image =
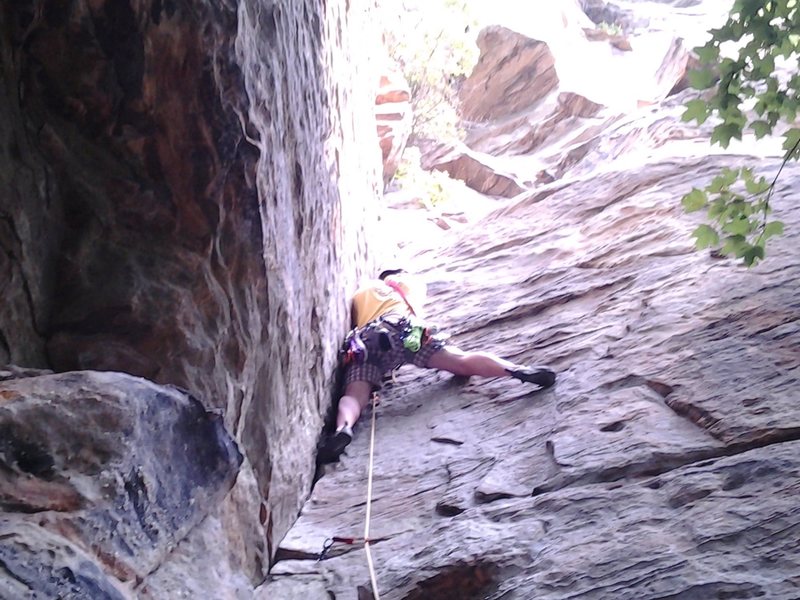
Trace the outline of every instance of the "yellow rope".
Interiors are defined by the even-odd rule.
[[[380,600],[377,584],[377,580],[372,559],[370,545],[370,530],[372,487],[373,462],[376,422],[376,398],[377,394],[373,393],[372,398],[372,411],[368,474],[368,480],[366,506],[366,512],[364,536],[365,542],[364,546],[366,553],[374,600]]]

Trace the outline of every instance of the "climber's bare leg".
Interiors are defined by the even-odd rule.
[[[451,346],[446,346],[431,356],[427,364],[429,368],[444,370],[460,376],[505,377],[510,375],[509,371],[520,367],[513,363],[486,352],[466,352]]]
[[[364,408],[368,405],[373,387],[372,384],[366,381],[353,381],[346,386],[344,395],[339,400],[336,424],[337,431],[346,425],[353,426],[359,418]]]

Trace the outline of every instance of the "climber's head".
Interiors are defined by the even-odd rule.
[[[380,272],[378,279],[383,280],[390,276],[396,275],[400,273],[405,273],[406,271],[401,268],[389,268],[391,269],[386,269]]]

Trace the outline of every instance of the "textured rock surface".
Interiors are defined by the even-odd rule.
[[[470,228],[457,232],[447,245],[419,253],[418,264],[427,265],[434,312],[460,345],[494,351],[519,361],[551,363],[561,374],[554,390],[534,395],[522,384],[501,380],[463,382],[443,374],[405,368],[378,408],[372,536],[381,539],[372,547],[382,598],[682,598],[741,597],[797,598],[800,587],[800,511],[795,500],[800,486],[800,417],[795,390],[800,373],[800,306],[797,287],[800,211],[790,196],[800,181],[800,167],[783,173],[775,198],[776,217],[786,222],[788,234],[771,247],[768,261],[752,271],[692,249],[689,234],[695,222],[681,211],[678,200],[682,192],[709,179],[723,165],[750,163],[766,173],[775,173],[780,161],[736,156],[663,158],[671,148],[684,154],[681,143],[661,146],[662,158],[640,163],[648,148],[642,138],[627,152],[639,162],[634,169],[607,167],[514,200]],[[314,590],[329,590],[338,599],[358,598],[357,588],[370,588],[363,550],[339,544],[322,564],[312,561],[328,536],[362,535],[369,426],[363,425],[346,458],[319,481],[297,524],[285,539],[263,597],[269,597],[272,584],[286,598],[326,598]]]
[[[514,380],[462,381],[444,374],[404,368],[378,406],[371,532],[380,597],[389,599],[454,598],[494,599],[563,598],[603,599],[760,597],[792,600],[800,596],[800,511],[794,499],[800,488],[800,415],[795,392],[800,375],[800,304],[798,298],[800,210],[791,195],[800,183],[800,166],[784,169],[774,195],[775,218],[786,223],[787,234],[770,246],[767,261],[751,271],[708,252],[695,252],[689,235],[699,220],[682,212],[679,198],[693,186],[704,186],[723,166],[749,165],[771,179],[781,162],[751,138],[724,154],[709,150],[710,127],[695,128],[679,122],[686,93],[630,113],[606,118],[597,104],[562,98],[584,122],[553,127],[545,123],[555,103],[547,97],[528,118],[511,117],[497,124],[500,135],[474,128],[467,144],[479,142],[497,165],[537,183],[536,189],[497,203],[497,208],[474,224],[455,230],[438,246],[422,236],[404,249],[429,279],[430,311],[462,347],[490,350],[520,362],[549,363],[560,372],[554,389],[536,394]],[[314,562],[327,537],[363,535],[369,427],[363,424],[345,458],[319,480],[298,521],[281,544],[277,562],[259,597],[366,599],[371,585],[362,547],[334,544],[327,560]],[[549,134],[520,142],[538,126]]]
[[[196,551],[211,550],[205,561],[243,574],[251,584],[262,579],[276,544],[294,519],[312,480],[315,443],[332,393],[337,344],[349,320],[346,298],[362,270],[370,268],[365,241],[380,183],[380,150],[375,141],[375,121],[351,117],[373,113],[377,75],[367,61],[363,6],[351,11],[343,1],[138,2],[102,0],[49,3],[19,1],[2,5],[0,118],[0,271],[0,363],[65,370],[117,370],[188,388],[209,408],[219,409],[245,457],[236,485],[215,516],[202,522],[168,559],[183,563]],[[179,576],[150,591],[155,598],[185,585]]]
[[[294,529],[283,539],[271,577],[254,592],[310,484],[313,446],[332,387],[336,346],[347,319],[346,296],[367,253],[365,238],[380,163],[373,118],[375,73],[362,67],[366,28],[348,2],[7,2],[2,9],[2,94],[0,108],[0,212],[0,364],[11,359],[22,367],[0,368],[0,597],[131,598],[369,598],[365,558],[360,548],[336,545],[327,561],[313,562],[326,537],[362,533],[367,440],[363,426],[344,461],[322,476]],[[585,94],[555,90],[522,112],[472,131],[472,143],[515,181],[549,183],[503,204],[473,228],[456,228],[440,247],[408,221],[395,230],[431,282],[432,308],[460,345],[496,351],[519,361],[551,362],[561,374],[557,388],[540,395],[513,381],[458,381],[444,375],[406,370],[385,394],[379,411],[373,535],[379,585],[385,598],[659,598],[752,597],[796,599],[800,594],[798,414],[798,211],[790,199],[800,180],[796,166],[784,172],[775,197],[776,214],[789,233],[770,247],[770,261],[752,271],[692,250],[688,234],[695,222],[677,207],[682,192],[709,179],[720,165],[751,163],[774,174],[778,161],[731,155],[708,158],[707,133],[676,124],[680,107],[669,101],[611,123]],[[44,367],[121,369],[188,387],[198,398],[133,377],[107,373],[43,374]]]
[[[625,40],[625,51],[618,50],[605,34],[599,37],[583,26],[587,19],[573,2],[554,3],[542,8],[542,19],[532,19],[520,7],[504,1],[491,22],[505,24],[487,26],[478,36],[480,60],[460,90],[467,133],[464,147],[453,149],[435,148],[424,156],[424,166],[444,171],[484,194],[509,197],[561,177],[590,151],[610,124],[635,107],[660,102],[671,93],[685,88],[685,75],[690,59],[686,44],[672,31],[645,31]]]
[[[514,174],[509,172],[504,172],[502,165],[490,155],[475,151],[462,144],[454,148],[439,148],[434,152],[427,153],[422,163],[424,168],[445,171],[451,178],[461,180],[470,188],[483,194],[508,198],[511,198],[526,190],[525,183]]]
[[[165,558],[188,532],[216,508],[233,485],[242,458],[218,415],[205,410],[198,400],[179,390],[118,373],[78,372],[20,378],[0,382],[0,508],[0,560],[4,582],[20,592],[16,597],[75,597],[80,598],[121,597],[125,588],[135,589]]]
[[[461,89],[463,117],[469,121],[485,122],[517,114],[531,107],[556,88],[558,82],[554,58],[546,43],[526,37],[502,27],[489,27],[481,31],[477,41],[481,53],[477,64]]]

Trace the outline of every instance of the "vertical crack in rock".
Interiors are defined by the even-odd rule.
[[[3,234],[9,233],[19,251],[15,252],[14,248],[10,247],[4,249],[9,259],[11,270],[16,266],[21,280],[20,286],[27,305],[27,312],[29,316],[32,329],[39,337],[44,335],[42,328],[38,322],[36,306],[25,271],[23,257],[17,254],[24,251],[25,243],[20,236],[13,219],[9,214],[0,211],[0,218],[7,226],[7,230]],[[0,242],[1,244],[5,235],[0,235]]]
[[[11,349],[7,339],[2,329],[0,329],[0,356],[6,356],[10,361],[11,355]]]
[[[191,390],[210,409],[224,411],[226,425],[246,457],[233,490],[196,537],[198,546],[218,521],[224,523],[221,543],[212,549],[228,567],[241,570],[252,584],[263,579],[273,552],[298,513],[311,483],[314,448],[333,389],[337,342],[350,318],[345,295],[370,266],[366,241],[377,220],[372,199],[379,197],[379,160],[374,113],[377,68],[363,47],[374,47],[367,13],[344,2],[181,2],[114,0],[56,3],[21,0],[2,9],[0,121],[0,182],[10,189],[0,200],[0,295],[14,308],[0,319],[0,362],[52,367],[60,372],[89,370],[123,372]],[[162,491],[157,477],[125,472],[125,501],[132,520],[142,519]],[[169,559],[176,565],[198,548],[186,543]],[[28,493],[17,503],[39,511],[53,504],[33,501]],[[215,575],[199,566],[185,585]],[[144,520],[140,525],[144,541],[155,534]]]
[[[124,488],[131,503],[142,529],[151,542],[156,542],[158,538],[158,528],[149,522],[147,506],[150,502],[148,497],[146,485],[143,477],[141,473],[137,468],[133,468],[125,479]]]

